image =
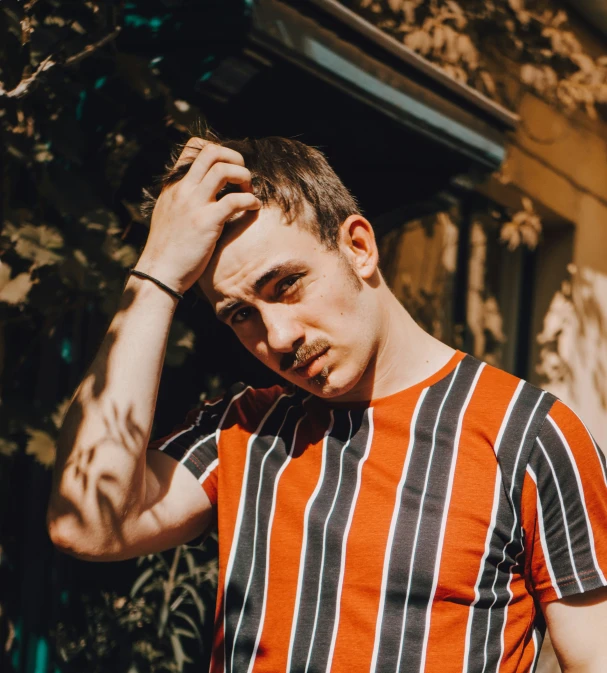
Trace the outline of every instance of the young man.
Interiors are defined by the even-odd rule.
[[[553,396],[439,342],[420,329],[391,293],[378,270],[378,254],[372,227],[319,152],[295,141],[276,138],[220,143],[191,138],[167,177],[153,211],[148,242],[132,277],[102,347],[75,396],[62,429],[48,518],[51,537],[58,546],[85,559],[122,559],[162,550],[194,539],[217,518],[220,568],[212,671],[241,672],[527,672],[535,667],[546,620],[564,671],[607,672],[607,528],[607,468],[602,454],[577,416]],[[240,385],[192,412],[181,429],[148,446],[166,340],[177,296],[198,282],[221,320],[229,324],[247,349],[286,380],[286,385],[260,391]]]

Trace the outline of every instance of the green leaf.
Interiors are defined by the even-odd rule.
[[[11,269],[9,265],[0,262],[0,302],[2,302],[13,305],[21,304],[27,301],[28,295],[33,285],[32,279],[29,273],[22,273],[10,279]]]
[[[24,259],[31,260],[36,267],[55,264],[63,259],[63,255],[53,252],[62,248],[64,243],[61,233],[56,229],[43,225],[36,226],[31,224],[27,224],[18,227],[10,224],[5,228],[10,238],[15,244],[15,252]]]
[[[27,454],[33,455],[40,464],[46,467],[52,467],[55,461],[56,449],[55,440],[47,433],[41,430],[27,427],[26,430],[30,437],[25,450]]]
[[[192,618],[186,613],[180,610],[175,610],[174,616],[182,619],[189,624],[196,635],[199,645],[202,650],[203,644],[202,637],[198,626]]]
[[[15,442],[7,440],[3,438],[0,438],[0,455],[10,456],[17,450],[18,446]]]
[[[182,671],[185,662],[191,662],[191,660],[186,656],[184,651],[180,640],[178,636],[174,634],[170,634],[170,639],[176,663],[179,671]]]
[[[194,349],[194,332],[190,329],[182,322],[178,320],[174,320],[171,327],[166,353],[165,361],[168,366],[182,366],[190,352]]]
[[[203,621],[206,610],[203,602],[195,587],[185,581],[184,583],[180,584],[178,588],[179,590],[183,590],[188,592],[192,600],[198,611],[201,622]]]
[[[169,612],[169,607],[166,602],[162,604],[158,622],[158,627],[157,631],[159,637],[162,637],[165,632],[166,627],[168,622]]]
[[[138,592],[154,573],[154,568],[150,567],[145,570],[137,579],[134,583],[131,589],[130,594],[131,597],[135,597]]]

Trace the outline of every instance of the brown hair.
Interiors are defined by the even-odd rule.
[[[299,217],[304,217],[307,225],[328,249],[335,249],[337,245],[339,226],[349,215],[361,213],[358,204],[330,166],[324,156],[319,150],[296,140],[279,137],[268,137],[257,139],[223,139],[208,129],[202,129],[199,124],[195,131],[190,131],[190,137],[197,137],[232,149],[242,154],[246,167],[251,171],[253,192],[261,201],[263,205],[276,205],[282,210],[289,224]],[[150,218],[157,199],[163,188],[179,181],[189,171],[190,163],[182,164],[175,169],[175,164],[188,140],[177,145],[164,174],[160,176],[152,187],[144,190],[144,199],[141,208],[143,215]],[[239,187],[230,186],[220,192],[220,196]]]

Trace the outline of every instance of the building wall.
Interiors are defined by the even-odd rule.
[[[513,186],[541,205],[550,215],[544,219],[544,235],[538,255],[532,328],[530,380],[556,394],[579,414],[605,451],[607,443],[607,123],[590,119],[579,113],[569,119],[535,96],[528,94],[522,98],[520,108],[521,124],[511,146],[506,170]],[[578,24],[576,32],[591,53],[607,53],[607,42]],[[539,673],[557,673],[560,669],[548,638],[538,668]]]

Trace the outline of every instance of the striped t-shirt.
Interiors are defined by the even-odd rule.
[[[552,395],[458,351],[448,364],[430,378],[401,392],[360,405],[336,405],[300,391],[277,387],[261,390],[237,386],[222,398],[193,410],[182,427],[152,445],[179,460],[194,474],[217,509],[219,549],[219,578],[211,672],[384,673],[494,671],[519,673],[534,670],[545,628],[538,603],[607,586],[607,470],[605,458],[578,417]]]

